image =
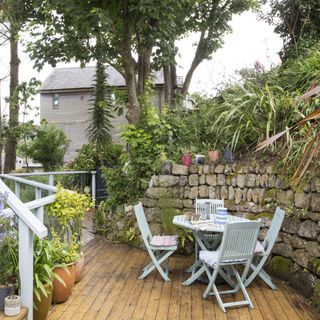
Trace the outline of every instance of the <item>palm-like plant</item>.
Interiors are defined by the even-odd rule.
[[[293,175],[293,179],[297,178],[298,181],[303,177],[313,160],[316,158],[320,151],[320,107],[317,106],[315,110],[309,114],[292,126],[288,127],[284,130],[268,138],[257,145],[256,151],[262,150],[273,143],[280,138],[291,131],[299,131],[304,130],[304,140],[306,141],[306,145],[303,152],[299,163]],[[298,102],[303,101],[307,102],[311,97],[315,96],[319,96],[320,92],[320,85],[314,87],[304,94],[298,98]]]
[[[90,121],[86,131],[89,142],[96,145],[97,151],[100,156],[104,147],[111,139],[111,129],[113,128],[111,120],[114,117],[113,112],[113,107],[111,101],[111,96],[106,83],[106,77],[104,64],[100,61],[97,61],[96,72],[94,95],[93,104],[89,107],[89,111]],[[102,162],[101,155],[100,157],[100,162]]]

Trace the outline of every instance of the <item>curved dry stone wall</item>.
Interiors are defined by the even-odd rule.
[[[280,278],[289,282],[291,286],[302,291],[305,296],[312,299],[319,307],[320,303],[320,177],[315,177],[309,182],[304,182],[299,186],[294,188],[289,185],[289,178],[278,174],[272,165],[255,163],[251,164],[242,163],[206,165],[199,166],[195,165],[189,167],[165,162],[161,175],[153,176],[142,200],[147,216],[155,215],[158,201],[165,195],[173,199],[174,206],[182,211],[192,209],[196,198],[216,198],[225,200],[225,205],[231,213],[252,219],[261,218],[265,226],[261,232],[261,239],[265,235],[275,209],[278,205],[286,211],[286,216],[280,233],[273,250],[273,255],[269,262],[269,271]]]

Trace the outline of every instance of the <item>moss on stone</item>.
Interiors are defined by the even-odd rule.
[[[261,212],[263,213],[258,213],[260,214],[256,215],[256,219],[265,218],[269,218],[267,219],[272,220],[274,215],[275,214],[272,214],[268,212]]]
[[[267,198],[269,198],[276,199],[277,193],[280,191],[277,189],[270,189],[268,190],[267,190],[264,197]]]
[[[317,279],[315,283],[314,294],[313,292],[312,301],[313,303],[320,312],[320,279]]]
[[[281,279],[285,280],[289,280],[293,267],[293,261],[290,259],[279,256],[274,256],[271,260],[268,267],[269,271],[276,276]]]
[[[246,219],[253,220],[257,220],[256,215],[252,213],[247,213],[246,215]]]
[[[320,277],[320,259],[318,258],[312,258],[309,262],[309,264],[308,269],[309,269],[314,273]]]

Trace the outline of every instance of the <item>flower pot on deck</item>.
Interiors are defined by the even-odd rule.
[[[75,280],[75,263],[72,264],[68,265],[65,267],[58,267],[54,268],[53,272],[57,274],[64,281],[63,285],[59,280],[55,279],[54,278],[53,282],[52,303],[62,303],[68,300],[72,292]]]
[[[14,295],[10,295],[6,297],[4,301],[4,314],[7,316],[15,316],[19,314],[21,310],[21,302],[20,304],[21,299],[20,296]]]
[[[75,263],[75,283],[79,282],[83,277],[84,273],[85,265],[84,255],[83,254],[79,257],[81,258]]]
[[[40,299],[39,301],[35,294],[34,295],[33,299],[34,303],[33,314],[33,320],[43,320],[47,319],[47,318],[50,308],[52,300],[52,287],[51,287],[47,284],[44,285],[47,295],[46,297],[43,292],[39,290]]]

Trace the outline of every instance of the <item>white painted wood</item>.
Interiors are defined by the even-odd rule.
[[[44,217],[44,208],[43,206],[39,206],[39,207],[35,209],[35,213],[37,218],[43,223]],[[42,191],[41,188],[35,188],[35,199],[37,200],[41,199],[42,195]]]
[[[21,201],[7,186],[1,179],[0,182],[0,191],[5,192],[7,191],[9,194],[7,202],[8,205],[14,212],[35,234],[41,238],[47,236],[47,229]]]
[[[28,316],[28,320],[33,320],[33,233],[31,229],[26,225],[22,219],[19,219],[19,266],[21,293],[20,292],[22,306],[29,308]]]
[[[92,172],[86,171],[64,171],[58,172],[58,171],[56,172],[46,172],[28,173],[13,173],[9,175],[12,176],[16,176],[20,177],[29,176],[40,176],[57,175],[66,175],[79,174],[92,173],[96,173],[96,171],[90,171]]]
[[[50,174],[49,177],[49,178],[48,182],[51,187],[54,187],[54,175]],[[53,194],[51,193],[53,192],[49,191],[49,195]]]
[[[15,184],[15,194],[19,199],[20,197],[20,183],[16,181]]]
[[[19,183],[41,188],[41,189],[50,191],[55,192],[57,191],[57,188],[43,183],[18,177],[7,174],[2,174],[1,177],[5,179],[12,180]]]

